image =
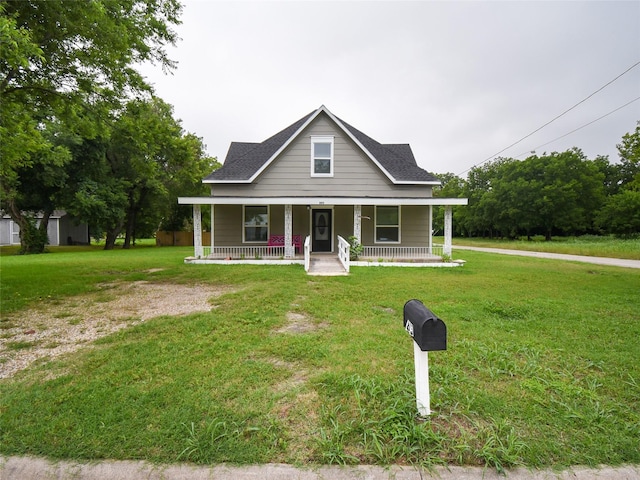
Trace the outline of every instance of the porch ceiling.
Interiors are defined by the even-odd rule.
[[[319,206],[324,205],[328,206],[343,205],[424,205],[468,205],[468,198],[413,198],[391,197],[211,197],[207,197],[178,197],[178,204],[201,205],[216,205],[259,204],[282,205],[304,205]]]

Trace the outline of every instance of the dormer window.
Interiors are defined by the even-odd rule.
[[[330,136],[311,136],[311,177],[333,177],[333,171],[334,137]]]

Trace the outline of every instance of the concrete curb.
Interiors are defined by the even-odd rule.
[[[507,471],[506,475],[500,475],[495,470],[476,467],[437,467],[431,472],[412,467],[394,466],[387,467],[371,466],[342,467],[336,466],[319,466],[304,468],[281,464],[254,465],[241,467],[222,465],[207,467],[182,464],[178,465],[157,465],[142,461],[105,461],[84,463],[64,461],[53,461],[36,457],[17,457],[0,457],[0,480],[129,480],[134,479],[157,480],[259,480],[265,479],[290,480],[423,480],[428,479],[451,480],[502,480],[506,478],[516,480],[640,480],[640,466],[603,467],[598,469],[582,467],[577,467],[562,471],[515,469]]]

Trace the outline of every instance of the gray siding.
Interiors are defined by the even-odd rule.
[[[427,246],[429,235],[429,207],[423,206],[401,206],[401,246]]]
[[[215,237],[214,246],[238,246],[242,244],[242,239],[243,219],[242,221],[243,210],[242,205],[216,205],[214,216],[214,233]]]
[[[293,224],[292,233],[295,235],[301,235],[303,239],[310,234],[310,211],[304,206],[293,206]],[[281,233],[284,234],[284,231]]]
[[[11,224],[12,220],[9,218],[0,218],[0,245],[7,245],[11,244]]]
[[[308,126],[252,184],[246,185],[242,184],[234,185],[217,184],[212,186],[212,196],[304,196],[401,197],[420,198],[431,197],[431,186],[394,185],[382,172],[338,126],[326,114],[321,114]],[[311,136],[334,136],[334,177],[311,177]]]
[[[334,219],[334,251],[337,247],[337,235],[341,236],[346,240],[353,235],[353,206],[336,206],[333,211]]]
[[[363,205],[361,211],[363,217],[369,217],[367,218],[362,218],[361,223],[361,243],[364,245],[374,245],[375,211],[374,206],[367,205]]]
[[[60,218],[49,218],[47,226],[47,232],[49,245],[55,246],[60,245],[59,230],[59,224]],[[38,220],[38,224],[40,223]]]
[[[89,237],[88,226],[85,224],[77,224],[67,215],[60,218],[59,228],[60,234],[60,240],[61,244],[89,244]]]
[[[377,244],[393,246],[427,246],[429,235],[429,206],[401,206],[401,244]],[[216,205],[215,210],[215,246],[237,246],[242,245],[242,234],[243,224],[242,215],[243,209],[241,205]],[[338,234],[347,240],[353,233],[353,206],[334,206],[333,211],[333,218],[334,236],[333,240],[334,252]],[[371,205],[362,205],[362,212],[363,218],[361,223],[362,245],[376,245],[374,238],[375,230],[375,207]],[[305,206],[293,206],[293,235],[301,235],[303,239],[310,234],[311,213]],[[269,234],[284,235],[284,206],[278,205],[270,205]]]
[[[76,225],[70,217],[62,212],[62,216],[52,215],[49,219],[47,227],[48,245],[54,246],[63,245],[67,245],[70,236],[73,243],[89,243],[89,237],[88,226],[85,224]],[[19,239],[17,234],[12,238],[11,231],[19,232],[17,225],[12,226],[13,222],[9,217],[0,218],[0,245],[19,244]],[[38,226],[40,222],[38,218],[37,222]]]
[[[429,206],[401,206],[401,218],[400,231],[401,244],[379,244],[377,245],[402,246],[427,246],[429,235]],[[362,216],[371,218],[369,219],[362,218],[362,241],[363,245],[376,245],[375,240],[375,207],[370,205],[362,207]]]
[[[216,205],[215,208],[214,230],[215,234],[214,243],[215,246],[237,246],[242,245],[243,235],[243,205]],[[305,206],[293,206],[292,213],[293,221],[292,235],[301,235],[303,239],[310,233],[310,213]],[[269,209],[269,234],[284,235],[284,206],[280,205],[271,205]]]

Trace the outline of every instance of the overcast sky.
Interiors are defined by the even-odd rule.
[[[176,29],[182,41],[168,51],[179,67],[172,75],[164,75],[159,67],[144,66],[143,72],[161,98],[173,105],[186,130],[203,138],[208,153],[223,161],[231,141],[260,142],[324,104],[332,113],[382,143],[410,143],[420,166],[432,172],[462,174],[527,135],[605,85],[640,60],[640,1],[573,2],[295,1],[268,2],[184,0],[183,24]],[[633,131],[640,116],[640,100],[560,140],[543,145],[610,112],[640,96],[640,64],[594,96],[526,140],[500,154],[523,159],[534,149],[538,154],[580,147],[590,159],[602,154],[617,161],[616,145],[625,133]]]

